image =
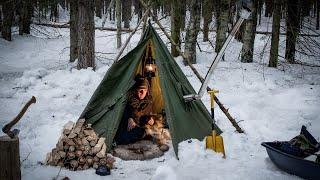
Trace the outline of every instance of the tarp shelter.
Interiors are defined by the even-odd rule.
[[[136,47],[118,61],[111,66],[91,98],[80,117],[86,119],[86,123],[90,123],[96,132],[101,136],[106,137],[106,143],[110,148],[123,114],[126,103],[127,92],[133,86],[135,74],[143,72],[144,59],[147,53],[151,50],[157,67],[156,76],[152,78],[151,85],[154,106],[153,111],[158,112],[164,109],[166,113],[166,119],[168,123],[174,149],[177,156],[178,154],[178,143],[191,138],[195,138],[201,140],[206,136],[210,134],[212,129],[212,120],[208,111],[201,100],[189,102],[184,102],[183,95],[195,94],[195,91],[159,36],[150,23],[142,38]],[[222,131],[216,126],[218,134]]]

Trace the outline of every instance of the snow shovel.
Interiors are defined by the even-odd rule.
[[[216,90],[212,90],[207,92],[210,94],[211,106],[211,114],[213,122],[212,125],[212,133],[210,136],[206,136],[206,147],[207,149],[211,149],[216,152],[219,153],[223,153],[223,158],[225,158],[225,153],[223,140],[222,136],[218,135],[215,129],[215,125],[214,110],[214,99],[215,93],[216,93],[220,92]]]

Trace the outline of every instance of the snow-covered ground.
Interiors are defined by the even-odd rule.
[[[22,179],[38,180],[68,177],[72,179],[139,179],[168,180],[177,179],[299,179],[280,170],[270,161],[264,148],[260,145],[262,141],[289,140],[300,132],[301,125],[306,125],[313,135],[320,141],[320,68],[297,65],[291,65],[281,62],[278,69],[268,68],[266,64],[268,60],[270,43],[267,36],[257,34],[255,48],[254,63],[246,64],[240,63],[239,56],[241,48],[241,43],[234,41],[231,48],[227,50],[224,61],[220,62],[209,85],[220,91],[218,97],[229,110],[230,114],[237,120],[246,133],[238,134],[224,115],[217,107],[216,112],[217,124],[224,131],[223,135],[227,158],[223,160],[222,156],[204,148],[204,141],[193,140],[182,142],[179,146],[179,161],[171,148],[163,157],[147,161],[127,161],[117,160],[111,176],[105,177],[96,176],[93,169],[79,172],[74,172],[54,167],[44,166],[39,163],[44,161],[46,153],[50,151],[55,146],[64,124],[68,121],[76,121],[97,86],[110,66],[118,51],[115,47],[115,32],[109,32],[96,30],[96,54],[97,70],[76,70],[68,63],[69,49],[69,29],[59,29],[47,28],[33,25],[32,36],[22,36],[14,35],[12,43],[0,38],[0,127],[15,117],[25,103],[34,95],[37,99],[37,103],[31,106],[23,118],[16,126],[20,131],[20,150],[22,165]],[[198,62],[195,66],[204,77],[215,54],[209,44],[201,42],[202,34],[199,39],[202,50],[207,51],[198,53]],[[196,90],[200,88],[200,83],[189,67],[183,66],[181,57],[177,57],[177,61],[185,74]],[[140,30],[133,38],[124,53],[135,47],[141,35]],[[209,95],[201,99],[209,109]],[[165,42],[167,42],[163,33],[159,33]],[[124,34],[123,39],[127,38],[129,34]],[[286,43],[281,39],[282,47]]]

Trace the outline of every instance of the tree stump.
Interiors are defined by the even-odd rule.
[[[19,145],[19,138],[17,137],[11,138],[7,136],[1,136],[0,139],[0,179],[3,180],[20,180],[21,178],[20,164]]]

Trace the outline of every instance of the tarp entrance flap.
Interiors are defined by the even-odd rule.
[[[136,47],[117,62],[112,65],[106,74],[104,78],[98,87],[80,117],[85,118],[87,123],[91,123],[98,134],[106,137],[106,144],[110,147],[121,120],[126,103],[127,92],[132,86],[134,82],[134,77],[142,67],[142,61],[148,45],[151,43],[153,53],[151,54],[155,59],[157,70],[156,77],[152,79],[152,92],[154,95],[154,102],[160,103],[153,108],[156,112],[160,111],[164,108],[166,112],[166,116],[172,138],[173,145],[176,155],[178,151],[178,143],[191,138],[196,138],[202,141],[205,136],[210,135],[212,120],[210,115],[204,104],[199,100],[186,103],[183,98],[183,95],[196,93],[193,88],[176,62],[160,38],[150,24],[149,25],[142,39]],[[218,134],[222,132],[216,125]]]
[[[167,116],[167,121],[168,121],[174,149],[177,155],[178,143],[185,140],[192,138],[196,138],[202,140],[206,135],[210,134],[212,121],[211,117],[208,111],[202,102],[203,101],[194,101],[187,103],[183,100],[183,95],[194,94],[195,92],[193,88],[180,68],[173,58],[168,50],[162,41],[153,28],[150,25],[148,29],[150,31],[155,50],[156,50],[156,62],[158,67],[161,87],[165,103],[165,108]],[[219,134],[222,132],[218,129]]]
[[[90,123],[98,134],[103,136],[107,138],[106,141],[108,147],[111,147],[112,142],[116,132],[122,116],[126,103],[126,97],[128,91],[134,83],[134,78],[136,70],[139,64],[142,57],[147,44],[147,40],[144,40],[135,48],[117,62],[112,65],[99,85],[94,93],[80,117],[86,119],[86,123]]]

